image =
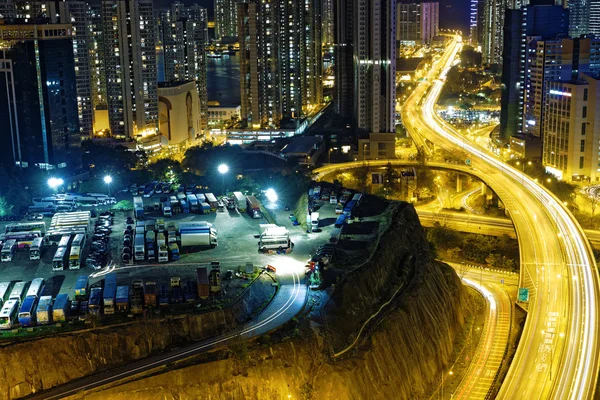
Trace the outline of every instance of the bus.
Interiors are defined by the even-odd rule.
[[[58,245],[60,242],[63,236],[67,235],[71,235],[80,233],[85,234],[87,230],[87,227],[73,227],[75,228],[55,229],[57,230],[52,229],[48,231],[48,232],[44,238],[46,245]]]
[[[38,231],[42,237],[46,232],[46,224],[42,221],[38,222],[20,223],[10,224],[6,225],[5,230],[6,234],[12,233],[27,232],[33,232]]]
[[[17,243],[15,239],[9,239],[3,244],[2,249],[0,253],[0,260],[3,262],[7,262],[12,261],[14,255],[17,248]]]
[[[10,292],[11,282],[0,282],[0,307],[2,306],[7,299],[8,296]]]
[[[21,281],[15,284],[13,288],[9,297],[9,300],[15,300],[19,302],[19,303],[23,300],[23,296],[28,283]]]
[[[29,249],[29,256],[30,260],[40,260],[41,256],[41,247],[43,242],[43,238],[39,237],[38,237],[33,240],[33,241]]]
[[[14,326],[17,319],[18,305],[18,301],[14,300],[10,300],[5,303],[0,312],[0,329],[10,329]]]
[[[258,244],[260,250],[264,251],[272,249],[276,249],[281,250],[291,247],[291,242],[289,238],[289,231],[284,227],[267,228],[264,232],[260,237]]]
[[[33,279],[26,294],[26,297],[35,296],[35,297],[39,297],[44,283],[44,279],[40,278],[37,278]]]
[[[72,235],[63,235],[58,245],[59,248],[63,247],[65,248],[69,247]]]
[[[71,242],[71,247],[69,255],[69,269],[79,269],[81,265],[82,255],[86,240],[86,236],[83,234],[77,234],[74,238],[72,244]]]
[[[21,326],[24,327],[34,326],[36,322],[36,317],[35,319],[36,314],[35,312],[38,300],[37,296],[27,296],[23,302],[19,310],[18,316],[18,320]]]
[[[94,197],[82,197],[77,199],[76,204],[77,206],[84,207],[96,207],[100,204],[99,203],[98,199]]]
[[[69,255],[67,247],[59,247],[56,251],[56,252],[53,258],[53,265],[52,267],[53,271],[58,271],[63,270],[66,265],[67,267],[69,262],[68,255]]]

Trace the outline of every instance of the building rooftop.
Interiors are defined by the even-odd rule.
[[[300,137],[293,138],[291,142],[284,147],[281,151],[282,154],[308,154],[314,149],[323,141],[323,137],[319,136],[298,136]]]

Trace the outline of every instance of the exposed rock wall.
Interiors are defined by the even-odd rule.
[[[268,290],[247,290],[241,299],[233,307],[197,315],[190,315],[169,320],[161,320],[151,319],[121,327],[76,333],[29,341],[0,348],[0,399],[9,399],[25,396],[31,393],[33,388],[36,392],[88,375],[134,361],[176,345],[213,336],[233,328],[239,323],[245,322],[255,310],[267,300]],[[269,285],[268,281],[260,284]]]
[[[202,399],[268,399],[305,398],[308,393],[315,399],[333,400],[356,399],[421,399],[427,388],[435,383],[440,371],[449,361],[455,337],[461,329],[471,306],[469,295],[452,269],[445,264],[429,260],[426,241],[413,207],[404,205],[396,209],[388,236],[380,242],[380,256],[343,282],[344,287],[334,295],[336,307],[328,307],[327,314],[340,320],[346,315],[345,327],[358,326],[378,304],[386,300],[393,290],[388,283],[406,283],[397,308],[381,323],[362,349],[353,357],[333,363],[326,361],[321,338],[304,334],[285,342],[252,350],[241,372],[240,361],[235,358],[204,363],[123,385],[98,393],[86,395],[86,399],[117,399],[136,400],[197,398]],[[405,269],[415,267],[409,274]]]

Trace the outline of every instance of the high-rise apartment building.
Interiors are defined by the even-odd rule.
[[[23,167],[37,167],[43,169],[66,168],[77,168],[81,166],[81,140],[80,136],[74,54],[72,25],[64,24],[31,24],[0,25],[0,119],[5,129],[0,137],[0,160],[7,165],[17,165]]]
[[[530,5],[517,10],[507,10],[504,31],[502,88],[500,136],[505,142],[512,136],[520,133],[527,132],[539,137],[539,131],[541,123],[541,111],[536,112],[537,117],[533,119],[534,109],[540,110],[539,106],[543,100],[543,85],[546,79],[560,79],[562,76],[554,77],[554,71],[567,74],[570,79],[570,71],[560,67],[560,63],[568,61],[561,58],[552,60],[553,54],[546,55],[536,53],[537,42],[545,42],[549,40],[555,40],[560,35],[565,36],[568,31],[569,13],[562,6],[546,5]],[[561,61],[553,66],[557,61]]]
[[[485,15],[484,10],[485,0],[470,0],[470,14],[469,18],[470,38],[470,44],[476,47],[483,45],[484,25],[484,17]]]
[[[102,0],[102,19],[107,97],[108,112],[111,134],[115,137],[123,137],[132,138],[137,136],[156,133],[158,124],[157,72],[155,42],[156,29],[151,0]]]
[[[171,10],[162,13],[160,19],[162,36],[160,40],[163,46],[164,58],[165,81],[169,82],[189,80],[195,80],[200,101],[200,117],[202,129],[207,129],[207,107],[206,57],[205,50],[207,31],[207,13],[205,8],[198,5],[186,7],[181,2],[176,2],[171,5]]]
[[[508,0],[484,0],[483,30],[482,59],[484,63],[495,64],[502,64],[503,38],[503,31],[505,11],[509,6]]]
[[[334,44],[334,20],[335,18],[333,10],[334,8],[333,4],[335,0],[322,0],[322,44]]]
[[[396,40],[401,44],[419,44],[430,43],[433,38],[437,35],[439,28],[439,3],[435,2],[425,2],[423,3],[397,3],[397,10],[396,33]]]
[[[372,133],[395,132],[395,76],[396,54],[396,2],[392,0],[337,0],[335,5],[336,19],[336,31],[335,62],[336,85],[335,94],[336,112],[349,121],[357,128]]]
[[[238,35],[237,0],[214,0],[215,35],[217,39],[221,39],[224,37],[237,37]]]
[[[51,23],[72,24],[73,43],[73,52],[77,85],[77,94],[76,98],[78,106],[79,125],[82,137],[89,137],[92,133],[93,123],[92,93],[88,49],[88,40],[87,31],[88,27],[87,8],[85,1],[74,0],[58,1],[17,0],[12,2],[15,17],[27,21],[45,18]]]
[[[567,81],[548,81],[544,117],[543,164],[550,172],[567,181],[574,180],[588,179],[592,182],[600,182],[600,170],[598,144],[600,137],[600,79],[597,75],[579,74],[579,79]]]
[[[102,21],[100,5],[88,5],[88,47],[90,70],[90,74],[92,98],[92,105],[95,110],[98,105],[107,106],[106,81],[106,76],[104,72],[104,47],[102,31]]]
[[[238,28],[240,47],[241,118],[246,120],[251,127],[278,127],[283,119],[300,118],[322,101],[322,68],[320,0],[312,0],[308,2],[291,2],[286,0],[272,1],[261,0],[255,2],[238,4]]]

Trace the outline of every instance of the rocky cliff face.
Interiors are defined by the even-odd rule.
[[[343,288],[338,288],[326,310],[326,317],[335,323],[343,323],[343,327],[336,332],[339,344],[351,336],[351,330],[359,326],[394,290],[393,284],[404,285],[397,306],[379,326],[357,354],[350,358],[335,362],[328,361],[322,336],[311,334],[315,321],[304,321],[304,331],[290,339],[273,345],[258,345],[243,357],[224,352],[220,356],[229,358],[196,365],[127,384],[98,393],[86,395],[86,399],[125,399],[130,400],[195,398],[212,399],[263,399],[308,398],[330,400],[355,399],[420,399],[428,386],[433,384],[443,367],[448,363],[454,340],[470,310],[470,300],[454,271],[447,265],[429,259],[425,238],[412,206],[403,205],[395,210],[390,228],[378,247],[379,255],[343,282]]]
[[[245,322],[255,310],[266,301],[269,290],[248,291],[232,308],[196,315],[190,315],[169,320],[152,319],[119,327],[81,332],[36,340],[7,346],[0,348],[0,399],[17,398],[62,384],[75,379],[134,361],[176,345],[213,336],[235,327],[238,323]],[[264,285],[271,285],[265,279]]]

